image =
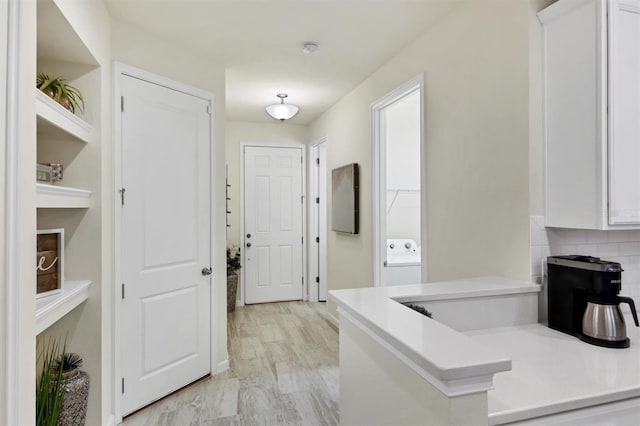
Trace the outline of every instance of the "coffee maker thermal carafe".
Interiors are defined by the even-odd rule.
[[[595,257],[571,255],[573,256],[548,256],[548,307],[549,327],[575,336],[586,342],[600,346],[616,348],[629,348],[630,342],[626,334],[626,325],[618,304],[629,303],[636,327],[639,325],[635,305],[632,299],[620,296],[622,267],[619,263],[601,260]]]

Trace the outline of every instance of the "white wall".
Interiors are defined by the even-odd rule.
[[[425,87],[425,149],[427,176],[428,280],[434,281],[490,274],[525,280],[529,274],[529,143],[528,112],[529,72],[529,6],[527,2],[503,0],[466,1],[387,63],[318,119],[310,126],[312,139],[327,135],[329,169],[350,162],[361,164],[361,234],[357,236],[339,235],[330,231],[328,238],[329,289],[371,286],[373,277],[372,250],[370,105],[374,101],[422,72],[426,72]]]
[[[33,91],[33,79],[25,77],[35,75],[36,69],[36,17],[35,2],[13,2],[15,8],[19,6],[19,20],[15,35],[19,44],[17,69],[19,74],[17,88],[17,125],[15,137],[18,141],[19,150],[14,154],[18,160],[13,164],[17,169],[15,187],[19,206],[6,205],[8,209],[13,208],[19,217],[14,218],[17,225],[17,248],[13,264],[15,276],[7,283],[7,287],[15,296],[9,303],[18,303],[13,306],[17,323],[7,325],[13,328],[14,342],[9,342],[8,347],[14,358],[13,372],[6,374],[16,380],[10,385],[10,408],[14,410],[19,426],[35,424],[34,408],[35,404],[35,366],[36,362],[35,349],[35,289],[33,285],[37,277],[33,265],[33,254],[36,249],[35,242],[36,214],[33,178],[35,170],[36,145],[35,97],[31,95]]]
[[[274,121],[273,123],[263,123],[236,121],[227,121],[226,126],[226,163],[228,167],[229,191],[230,202],[229,209],[232,213],[228,217],[230,227],[227,232],[227,246],[239,246],[240,242],[240,173],[240,149],[242,143],[254,143],[268,145],[308,144],[308,126],[286,123],[282,123]]]
[[[214,199],[222,201],[214,204],[215,208],[213,212],[215,225],[213,229],[213,276],[214,302],[212,319],[215,335],[219,337],[214,342],[214,358],[220,363],[227,359],[227,348],[226,327],[227,321],[226,304],[226,279],[225,214],[224,198],[225,190],[225,134],[224,130],[225,100],[225,70],[213,60],[198,54],[191,53],[187,48],[173,44],[171,41],[158,38],[121,23],[112,22],[112,45],[113,59],[208,91],[214,93],[216,97],[214,116],[215,144],[212,148],[216,159],[212,171],[212,189]],[[213,364],[214,374],[217,366]]]

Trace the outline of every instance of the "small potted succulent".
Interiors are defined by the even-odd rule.
[[[42,73],[38,73],[36,80],[36,87],[68,110],[73,113],[77,111],[84,112],[84,100],[82,94],[76,87],[69,85],[65,79],[61,77],[51,78],[46,74]]]
[[[227,248],[227,311],[232,312],[235,310],[237,294],[238,278],[238,272],[241,267],[240,256],[240,249],[235,247],[233,256],[231,248]]]

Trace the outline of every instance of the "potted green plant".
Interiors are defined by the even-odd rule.
[[[59,373],[59,379],[62,396],[62,404],[58,421],[58,426],[76,426],[85,424],[90,383],[89,375],[79,368],[82,364],[83,360],[77,353],[63,353],[55,363],[54,370]]]
[[[406,304],[404,305],[430,318],[432,318],[432,313],[422,306],[421,305],[411,304]]]
[[[51,78],[46,74],[42,73],[38,73],[36,80],[36,87],[53,99],[65,108],[75,114],[77,110],[83,113],[84,109],[84,100],[82,94],[76,87],[69,85],[65,79],[61,77]]]
[[[59,420],[63,397],[62,392],[62,371],[55,368],[56,362],[65,351],[64,346],[60,352],[59,342],[50,339],[43,344],[44,346],[39,356],[41,360],[40,366],[41,370],[36,385],[36,426],[56,426]]]
[[[238,272],[241,267],[240,256],[240,248],[235,248],[233,256],[231,248],[227,248],[227,311],[231,312],[235,310],[237,294],[238,278]]]

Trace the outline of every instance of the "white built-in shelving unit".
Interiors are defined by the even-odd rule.
[[[36,204],[38,208],[89,208],[92,191],[75,188],[37,183],[36,186]]]
[[[89,210],[92,206],[92,187],[99,183],[92,174],[93,169],[99,167],[95,155],[91,155],[91,146],[100,143],[91,121],[90,109],[100,106],[99,99],[92,99],[92,93],[99,93],[100,81],[99,65],[89,48],[65,14],[65,7],[54,0],[37,0],[37,72],[43,72],[52,77],[61,76],[83,93],[85,98],[87,118],[72,113],[38,89],[34,88],[37,130],[37,161],[44,163],[62,163],[64,168],[64,179],[58,184],[34,183],[36,189],[37,229],[52,228],[65,228],[65,275],[61,292],[36,300],[36,335],[45,332],[79,305],[90,297],[90,287],[93,281],[84,265],[95,264],[95,276],[100,277],[100,262],[95,260],[86,247],[91,246],[90,236],[100,227],[98,222],[87,219],[89,215],[77,210]]]
[[[83,142],[88,143],[90,138],[92,127],[79,117],[69,111],[38,89],[35,89],[36,97],[36,109],[38,130],[43,131],[50,135],[57,134],[58,136],[70,138]]]
[[[64,289],[61,293],[41,298],[36,301],[36,333],[40,334],[83,302],[88,299],[91,281],[85,280],[78,280],[74,281],[66,281]]]
[[[103,381],[104,369],[111,365],[110,356],[103,346],[105,289],[102,282],[104,271],[110,267],[105,259],[102,235],[103,231],[102,166],[104,130],[109,124],[103,113],[108,107],[108,81],[110,61],[108,47],[108,19],[103,6],[90,3],[53,0],[37,0],[36,25],[36,69],[28,71],[33,74],[35,105],[36,140],[35,163],[58,163],[63,165],[63,179],[53,184],[38,183],[33,175],[37,229],[64,228],[64,273],[62,290],[56,294],[35,298],[35,340],[54,338],[65,344],[68,351],[78,353],[83,359],[83,369],[92,378],[86,424],[104,424],[101,396],[112,392],[110,384]],[[36,75],[39,71],[55,78],[61,76],[82,93],[85,103],[84,111],[71,112],[35,88]]]

